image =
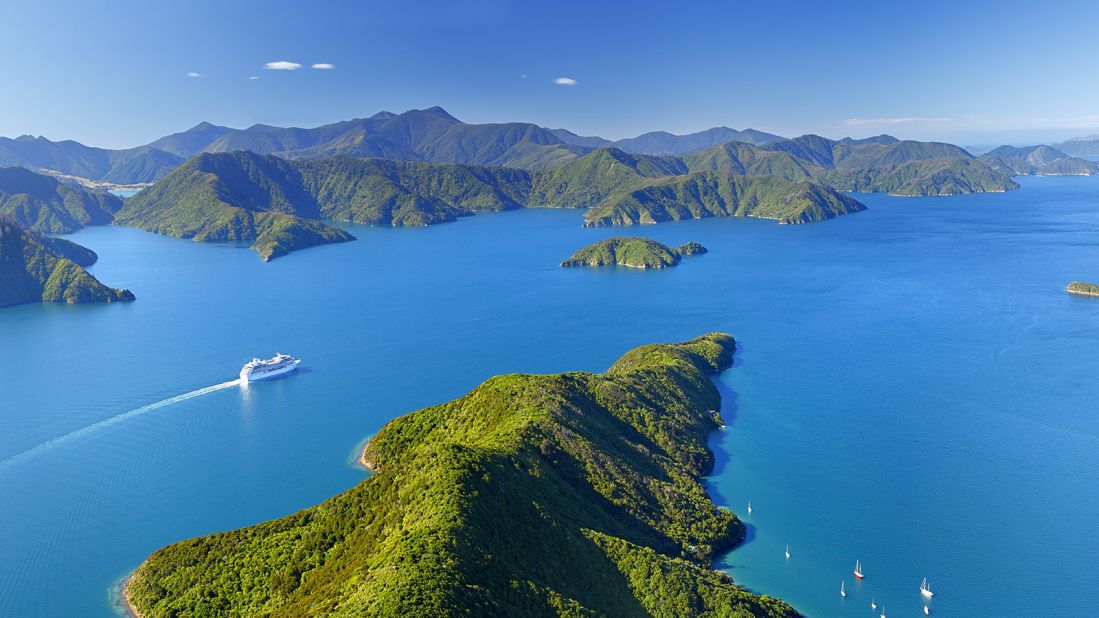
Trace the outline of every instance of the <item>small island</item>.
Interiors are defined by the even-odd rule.
[[[615,265],[643,269],[659,269],[672,267],[678,264],[682,256],[703,254],[707,252],[707,248],[696,242],[688,242],[675,249],[651,239],[635,237],[614,237],[587,246],[575,252],[572,256],[561,263],[563,267],[585,266],[592,267],[611,266]]]
[[[700,243],[694,241],[690,241],[683,244],[676,248],[677,253],[682,256],[699,255],[707,253],[708,249]]]
[[[1099,285],[1080,281],[1073,281],[1067,285],[1066,291],[1071,294],[1077,295],[1099,297]]]

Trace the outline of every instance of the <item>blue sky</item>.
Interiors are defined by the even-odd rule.
[[[0,135],[32,134],[108,147],[134,146],[206,120],[240,128],[256,123],[308,126],[376,113],[440,105],[466,122],[525,121],[613,138],[659,129],[682,133],[719,125],[756,128],[791,135],[813,132],[832,137],[882,134],[974,144],[1039,142],[1099,132],[1099,35],[1099,3],[949,2],[602,2],[481,0],[466,2],[235,2],[231,1],[143,2],[9,0],[0,5]],[[276,60],[301,64],[298,70],[264,69]],[[557,77],[575,80],[573,85],[556,84]]]

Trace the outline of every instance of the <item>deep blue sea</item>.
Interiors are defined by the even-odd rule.
[[[1023,178],[1018,192],[947,198],[860,197],[871,210],[822,223],[790,227],[759,220],[713,219],[628,229],[581,229],[578,211],[536,210],[485,215],[424,229],[351,227],[357,242],[305,250],[266,264],[240,246],[193,243],[124,228],[89,228],[70,237],[100,253],[93,272],[106,283],[135,291],[134,303],[90,306],[30,305],[0,310],[0,617],[113,616],[111,591],[148,553],[173,541],[270,519],[307,507],[356,484],[367,474],[352,464],[358,445],[390,419],[414,409],[455,398],[495,373],[603,370],[633,345],[686,339],[714,329],[732,333],[740,344],[735,367],[719,376],[728,428],[712,436],[719,466],[707,481],[717,501],[736,510],[750,525],[749,541],[717,561],[743,586],[786,599],[809,616],[871,616],[872,596],[894,617],[923,615],[918,583],[927,576],[934,591],[932,616],[1026,616],[1091,615],[1099,588],[1099,300],[1069,296],[1063,290],[1070,279],[1099,279],[1099,178]],[[643,234],[672,245],[695,239],[711,249],[668,272],[558,268],[574,248],[617,233]],[[303,370],[289,378],[164,401],[232,380],[245,360],[287,352],[303,358]],[[858,585],[850,574],[857,558],[865,565],[866,579]]]

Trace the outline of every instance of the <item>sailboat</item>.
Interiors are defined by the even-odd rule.
[[[925,606],[924,604],[923,609],[925,616],[928,616],[929,614],[929,608],[926,604]]]
[[[751,514],[753,510],[751,505],[751,501],[749,499],[747,508],[747,512],[749,515]]]
[[[846,597],[847,595],[846,591],[845,590],[844,583],[841,579],[841,584],[840,593],[841,597]]]
[[[925,577],[922,582],[920,587],[920,591],[923,596],[928,597],[932,597],[933,593],[930,588],[928,583],[926,577]]]
[[[789,546],[787,543],[785,552],[785,556],[788,560],[791,556],[791,554],[789,548]]]
[[[886,618],[886,614],[884,608],[884,606],[882,606],[881,618]]]
[[[871,608],[874,609],[878,608],[877,607],[876,601],[873,597],[871,603]]]
[[[854,571],[854,576],[859,579],[861,579],[864,577],[861,562],[857,559]]]

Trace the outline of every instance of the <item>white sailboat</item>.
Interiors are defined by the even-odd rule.
[[[841,580],[841,584],[840,593],[841,597],[845,597],[848,595],[847,594],[845,590],[844,581]]]
[[[874,609],[878,608],[877,607],[876,601],[873,597],[871,603],[871,608]]]
[[[791,556],[791,554],[789,548],[789,546],[787,543],[785,552],[785,556],[788,560]]]
[[[881,618],[886,618],[886,614],[884,608],[884,606],[882,606]]]
[[[749,499],[747,507],[747,512],[749,515],[751,514],[753,510],[751,505],[751,501]]]
[[[929,608],[926,604],[925,606],[924,604],[923,609],[925,616],[928,616],[929,614]]]
[[[922,595],[929,598],[933,596],[933,593],[930,588],[926,576],[922,582],[920,587],[920,591]]]

